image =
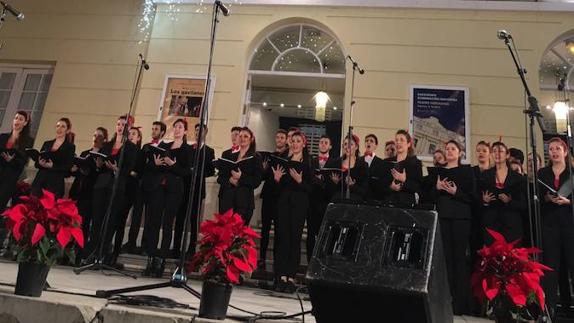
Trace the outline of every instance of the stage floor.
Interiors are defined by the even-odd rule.
[[[13,295],[13,287],[17,274],[17,263],[2,261],[0,265],[0,323],[22,323],[51,322],[55,323],[80,322],[91,322],[96,315],[100,315],[105,323],[118,322],[190,322],[199,307],[199,300],[182,289],[169,287],[150,291],[136,292],[128,295],[151,295],[168,298],[178,303],[188,305],[191,309],[175,308],[162,308],[146,306],[119,305],[107,300],[95,297],[96,290],[121,288],[165,282],[168,280],[144,278],[133,279],[115,274],[108,276],[98,271],[88,271],[76,276],[70,267],[52,267],[48,276],[48,281],[51,287],[49,291],[45,291],[41,298],[28,298]],[[301,312],[301,305],[296,295],[282,294],[264,290],[240,286],[233,288],[231,304],[251,312],[276,311],[292,314]],[[453,323],[477,323],[490,321],[472,317],[456,317]],[[302,294],[302,305],[305,311],[310,310],[311,306],[308,295]],[[227,315],[239,317],[245,317],[250,315],[231,308]],[[257,322],[302,322],[300,315],[297,319],[283,320],[257,320]],[[197,290],[201,291],[201,282],[191,280],[188,285]],[[316,322],[311,315],[305,315],[305,322]],[[223,322],[218,321],[202,320],[196,318],[193,322]],[[225,322],[238,322],[232,318],[228,318]]]

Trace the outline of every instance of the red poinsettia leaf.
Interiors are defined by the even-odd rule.
[[[44,188],[42,197],[40,198],[40,202],[45,209],[51,209],[54,207],[56,200],[55,201],[55,196],[52,192],[45,190]]]
[[[62,248],[65,248],[69,241],[70,241],[71,235],[70,229],[66,227],[61,227],[58,232],[56,236],[56,238],[58,242]]]
[[[250,227],[246,226],[245,228],[244,226],[243,233],[244,235],[250,238],[260,238],[261,236],[256,232],[252,229]]]
[[[83,232],[80,227],[75,227],[70,229],[70,232],[74,239],[81,248],[85,247],[84,246],[84,239]]]
[[[506,291],[512,301],[515,305],[524,306],[526,305],[527,296],[523,290],[517,285],[513,283],[507,283],[506,286]]]
[[[249,272],[251,271],[251,267],[247,262],[242,259],[238,257],[233,256],[231,257],[232,259],[233,265],[241,272]]]
[[[226,271],[226,276],[230,283],[236,284],[239,283],[239,272],[234,269],[233,266],[227,266]]]
[[[498,232],[488,228],[486,228],[486,229],[490,236],[494,239],[495,243],[498,242],[502,242],[506,243],[506,240],[503,235]]]
[[[256,267],[257,263],[257,259],[258,257],[257,252],[255,248],[250,247],[248,248],[247,249],[247,261],[253,269]]]
[[[41,224],[37,223],[36,223],[31,240],[32,245],[36,245],[45,235],[45,229]]]
[[[493,299],[499,294],[500,290],[500,286],[498,282],[495,277],[491,277],[489,278],[483,279],[482,284],[483,289],[484,293],[488,300],[492,300]]]
[[[21,222],[17,222],[14,225],[13,229],[12,227],[12,234],[16,241],[20,241],[22,238],[22,236],[21,227],[23,223]]]

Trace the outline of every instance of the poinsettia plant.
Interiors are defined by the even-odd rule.
[[[481,260],[471,278],[473,292],[480,300],[488,302],[489,314],[499,319],[505,317],[518,322],[528,322],[536,318],[544,310],[545,298],[543,290],[540,284],[540,280],[544,272],[552,269],[531,259],[530,256],[541,252],[536,248],[517,248],[516,244],[520,241],[507,242],[503,235],[493,230],[487,229],[494,242],[478,251]]]
[[[83,248],[84,242],[83,232],[81,228],[82,220],[74,201],[67,199],[56,199],[54,194],[44,189],[42,197],[28,196],[20,196],[20,203],[7,210],[1,215],[5,217],[6,226],[10,233],[9,248],[16,256],[18,261],[41,264],[52,265],[65,255],[73,262],[75,258],[76,245]]]
[[[199,269],[204,279],[224,283],[238,284],[243,274],[252,272],[256,268],[257,262],[257,254],[254,239],[260,237],[257,233],[248,226],[245,225],[240,215],[233,212],[232,209],[223,214],[215,214],[214,220],[207,220],[202,222],[200,228],[201,239],[198,244],[200,249],[194,256],[189,264],[188,269],[192,270]]]

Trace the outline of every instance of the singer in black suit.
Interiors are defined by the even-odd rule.
[[[273,169],[274,179],[280,186],[280,191],[277,203],[277,213],[275,229],[276,239],[274,257],[274,268],[275,280],[277,290],[291,293],[295,291],[294,279],[299,267],[301,255],[301,239],[305,221],[309,206],[309,198],[312,188],[313,173],[306,147],[306,139],[302,132],[294,132],[291,138],[290,147],[290,154],[285,165],[276,165]]]
[[[100,242],[103,244],[103,250],[106,255],[105,261],[110,265],[111,259],[110,255],[111,244],[114,232],[116,228],[119,215],[126,191],[126,185],[137,156],[137,147],[131,142],[127,138],[128,133],[126,127],[129,127],[126,116],[120,116],[116,122],[115,133],[111,140],[104,144],[100,152],[104,157],[95,157],[96,165],[99,173],[94,186],[92,215],[93,219],[91,238],[86,249],[86,253],[95,256],[96,248]],[[115,176],[118,176],[118,180],[115,194],[112,201],[112,191],[115,180]],[[110,202],[111,204],[111,212],[108,219],[105,219]],[[120,164],[120,159],[123,152],[123,159]],[[106,231],[102,232],[105,226]]]
[[[161,142],[158,147],[166,151],[164,155],[154,151],[148,160],[147,167],[154,176],[146,176],[142,181],[142,189],[153,198],[148,199],[149,203],[146,207],[146,220],[150,221],[149,226],[150,230],[146,235],[146,245],[148,257],[148,263],[143,275],[151,275],[155,277],[162,277],[165,265],[165,259],[170,256],[169,252],[171,244],[174,221],[182,200],[184,186],[183,179],[191,173],[190,163],[190,147],[187,143],[186,135],[188,127],[185,119],[178,119],[173,123],[174,141],[169,143]],[[160,223],[162,231],[161,248],[157,253],[156,248],[159,238]]]
[[[332,147],[330,138],[324,134],[319,141],[319,155],[311,157],[311,166],[314,174],[312,180],[312,186],[310,202],[310,206],[307,218],[307,239],[306,243],[307,253],[307,260],[310,261],[319,232],[322,221],[331,197],[327,189],[327,181],[330,180],[321,174],[320,170],[333,163],[335,159],[329,155]]]
[[[237,169],[229,172],[219,172],[217,181],[220,186],[219,195],[219,212],[222,213],[232,209],[242,217],[246,225],[249,225],[253,212],[255,206],[254,201],[254,191],[260,184],[263,177],[263,170],[261,157],[256,151],[255,137],[249,128],[245,127],[240,131],[239,138],[239,144],[240,150],[236,153],[227,156],[229,160],[236,162],[243,162],[243,165]]]
[[[77,205],[79,214],[82,216],[82,228],[84,235],[84,240],[88,241],[90,237],[90,230],[92,223],[92,211],[93,207],[92,202],[94,186],[99,173],[95,163],[92,157],[90,157],[90,151],[99,152],[108,139],[108,133],[106,129],[98,126],[93,135],[93,143],[92,148],[81,152],[80,157],[87,159],[88,163],[78,166],[79,165],[74,165],[71,170],[71,174],[74,178],[74,181],[70,189],[69,195],[70,199],[75,200]]]
[[[190,238],[188,248],[188,258],[191,258],[195,252],[198,229],[198,220],[201,219],[200,208],[201,204],[206,196],[206,178],[211,177],[215,175],[215,168],[213,162],[215,155],[214,149],[205,144],[198,150],[199,129],[200,125],[196,123],[195,128],[195,139],[196,143],[192,145],[191,150],[190,163],[190,167],[194,168],[194,164],[198,151],[200,154],[199,159],[203,161],[203,173],[198,172],[198,182],[196,186],[190,221]],[[192,173],[184,178],[184,191],[182,201],[179,208],[175,224],[173,244],[172,257],[179,258],[182,246],[183,238],[183,233],[185,229],[184,225],[188,203],[190,196],[190,190]],[[206,139],[208,129],[205,125],[203,134]]]
[[[365,161],[359,158],[359,148],[360,138],[353,134],[351,141],[347,136],[343,143],[342,150],[344,153],[342,157],[334,159],[326,164],[325,168],[332,169],[337,169],[341,172],[334,171],[329,174],[324,174],[324,176],[329,176],[331,180],[327,180],[326,188],[328,193],[334,201],[346,199],[346,192],[349,187],[349,195],[351,200],[358,201],[362,201],[367,198],[369,194],[368,165]]]
[[[483,172],[479,184],[481,199],[483,204],[482,227],[492,229],[502,234],[508,241],[512,241],[523,238],[522,213],[527,207],[526,186],[526,181],[523,176],[511,170],[508,166],[508,150],[505,144],[501,142],[496,142],[492,144],[495,167]],[[485,230],[484,235],[485,243],[490,244],[493,240]]]
[[[32,189],[31,194],[37,196],[41,196],[43,188],[55,194],[59,198],[64,197],[65,185],[64,180],[68,175],[73,164],[75,151],[75,146],[71,140],[71,121],[67,118],[61,118],[56,125],[56,138],[43,143],[40,151],[50,152],[51,157],[46,160],[39,157],[34,166],[38,168],[38,172],[32,184]]]
[[[28,156],[25,149],[31,147],[33,141],[29,134],[30,126],[30,118],[28,112],[20,111],[15,114],[12,124],[12,131],[9,133],[0,134],[0,178],[2,179],[0,182],[0,214],[4,212],[8,202],[12,197],[15,192],[18,180],[28,160]],[[4,222],[3,217],[0,217],[0,244],[4,242],[5,237]]]
[[[547,271],[542,279],[546,299],[551,315],[554,316],[558,295],[559,276],[562,276],[561,270],[567,270],[571,277],[574,277],[574,221],[572,215],[571,204],[572,198],[570,190],[562,196],[551,192],[547,186],[557,191],[569,180],[570,172],[567,166],[568,158],[567,159],[568,146],[561,138],[551,138],[549,142],[549,149],[550,165],[539,170],[538,179],[546,185],[539,184],[539,190],[542,202],[541,207],[542,252],[543,263],[553,269],[553,271]],[[567,278],[560,289],[570,290]]]
[[[370,200],[374,200],[383,201],[378,198],[384,196],[384,190],[381,190],[382,185],[381,184],[384,178],[384,163],[382,159],[376,155],[376,150],[378,146],[378,139],[376,135],[372,134],[368,134],[365,138],[365,150],[364,155],[359,158],[367,164],[367,175],[369,184],[368,191],[366,198]]]
[[[472,168],[467,165],[460,165],[461,147],[458,142],[451,140],[445,146],[446,166],[429,169],[429,179],[436,184],[431,187],[430,198],[436,205],[439,217],[440,233],[442,238],[450,290],[453,300],[453,312],[457,315],[469,314],[470,310],[470,270],[467,252],[470,240],[472,211],[471,207],[475,198],[476,185]]]
[[[275,166],[271,156],[267,156],[263,161],[264,175],[264,181],[261,193],[260,195],[262,200],[261,215],[261,235],[259,252],[258,267],[259,270],[264,271],[270,237],[270,231],[276,220],[277,206],[277,202],[280,186],[274,180],[272,169]],[[275,151],[270,154],[282,158],[287,158],[288,151],[287,136],[287,132],[283,129],[278,129],[275,134]]]
[[[414,151],[413,140],[409,133],[405,130],[398,130],[395,137],[397,156],[385,159],[387,165],[394,164],[394,167],[387,167],[386,174],[385,186],[380,189],[386,191],[385,197],[379,197],[396,206],[412,206],[418,204],[417,196],[420,198],[422,181],[422,162],[415,156]]]
[[[32,139],[29,134],[30,130],[30,124],[29,113],[20,111],[15,114],[12,125],[12,131],[9,133],[0,134],[0,178],[2,179],[0,182],[0,214],[4,211],[8,202],[14,194],[17,182],[28,160],[25,149],[31,147],[32,143]]]

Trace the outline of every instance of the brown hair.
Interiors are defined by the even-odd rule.
[[[409,156],[410,157],[415,155],[414,148],[414,143],[411,136],[408,131],[407,131],[403,129],[399,129],[396,133],[395,136],[399,135],[403,135],[407,140],[407,142],[411,144],[409,148],[408,149],[407,156]]]
[[[65,140],[73,144],[75,139],[75,134],[71,131],[72,127],[72,124],[69,118],[65,117],[63,117],[58,120],[59,121],[61,121],[65,123],[67,127],[67,133],[65,137]]]

